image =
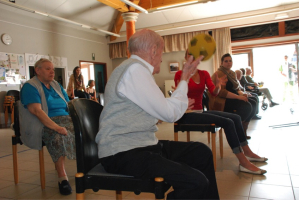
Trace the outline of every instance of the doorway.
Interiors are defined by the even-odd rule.
[[[106,82],[107,84],[107,70],[106,63],[97,62],[83,61],[79,61],[79,65],[81,68],[81,72],[84,78],[84,82],[85,86],[87,85],[89,80],[91,80],[91,79],[95,81],[95,88],[97,95],[104,93]]]
[[[236,52],[232,55],[233,59],[233,70],[241,68],[251,67],[253,72],[253,77],[255,82],[264,82],[264,87],[267,87],[269,89],[274,100],[280,103],[284,103],[289,104],[298,102],[298,59],[298,43],[292,43],[294,44],[279,45],[273,46],[252,48],[252,50],[245,52]],[[294,82],[293,86],[285,85],[285,82],[289,82],[282,74],[280,71],[281,67],[285,64],[284,56],[288,56],[288,62],[290,66],[295,69],[289,74],[293,77]]]

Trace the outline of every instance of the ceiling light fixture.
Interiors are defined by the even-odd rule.
[[[120,37],[120,35],[112,32],[107,31],[97,28],[93,28],[87,25],[82,24],[74,21],[63,18],[53,15],[52,15],[45,13],[37,11],[34,10],[23,6],[17,5],[19,4],[9,2],[2,0],[0,0],[0,3],[13,7],[19,9],[29,12],[34,13],[41,15],[46,16],[50,18],[54,19],[68,23],[75,25],[82,26],[80,27],[85,28],[97,31],[110,35],[118,37]]]
[[[148,11],[145,9],[141,7],[136,4],[135,4],[132,2],[128,0],[119,0],[121,1],[132,7],[133,7],[138,10],[142,12],[143,13],[148,14]]]
[[[165,9],[168,8],[177,7],[185,5],[194,4],[192,3],[196,3],[199,1],[191,1],[189,2],[183,3],[171,5],[157,8],[157,10]]]

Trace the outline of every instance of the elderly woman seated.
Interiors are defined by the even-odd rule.
[[[259,91],[263,93],[266,97],[268,100],[270,104],[270,108],[271,107],[278,105],[280,105],[272,100],[273,99],[271,94],[268,88],[261,87],[263,88],[259,88]],[[256,85],[254,86],[259,86],[259,83],[255,82],[251,76],[252,72],[251,68],[246,68],[246,75],[245,77],[247,82]],[[245,76],[245,73],[244,74]]]
[[[76,159],[74,130],[72,121],[68,113],[68,108],[67,103],[69,100],[68,96],[60,84],[54,80],[55,73],[53,63],[49,60],[43,58],[36,62],[34,68],[36,76],[25,83],[21,90],[21,101],[22,105],[20,107],[20,128],[22,141],[27,146],[31,148],[40,150],[42,147],[42,142],[44,142],[55,165],[57,171],[59,190],[62,195],[69,195],[72,191],[65,169],[65,155],[70,159]]]

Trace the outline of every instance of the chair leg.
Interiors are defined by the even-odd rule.
[[[76,200],[84,200],[84,193],[76,193]]]
[[[178,132],[174,132],[174,141],[178,141]]]
[[[216,140],[215,142],[216,135],[215,137],[216,133],[212,133],[212,151],[213,155],[214,167],[215,172],[216,170]]]
[[[210,132],[207,132],[208,139],[208,143],[210,143]]]
[[[219,131],[219,136],[220,150],[220,157],[223,158],[223,140],[222,127]]]
[[[5,106],[5,127],[7,127],[8,119],[8,106]]]
[[[12,106],[11,109],[11,124],[15,123],[14,122],[14,106]]]
[[[190,142],[190,131],[187,131],[186,136],[187,134],[187,142]]]
[[[160,177],[156,177],[155,180],[155,199],[157,200],[161,199],[159,200],[165,199],[165,193],[163,191],[164,178]]]
[[[19,180],[18,173],[18,166],[17,151],[17,146],[16,137],[14,134],[12,137],[12,141],[13,145],[12,143],[13,159],[13,164],[14,176],[14,180],[15,184],[18,184]]]
[[[41,188],[44,189],[45,189],[45,172],[44,159],[43,146],[41,150],[39,150],[39,158],[40,170],[40,174]]]
[[[84,174],[82,173],[76,173],[75,177],[76,191],[76,200],[84,200],[84,190],[85,192],[84,185]]]
[[[122,191],[116,191],[116,200],[122,200]]]

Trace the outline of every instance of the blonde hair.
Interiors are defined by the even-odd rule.
[[[39,59],[35,64],[34,66],[35,70],[37,67],[41,68],[43,63],[48,62],[53,63],[51,61],[45,58],[43,58]]]

